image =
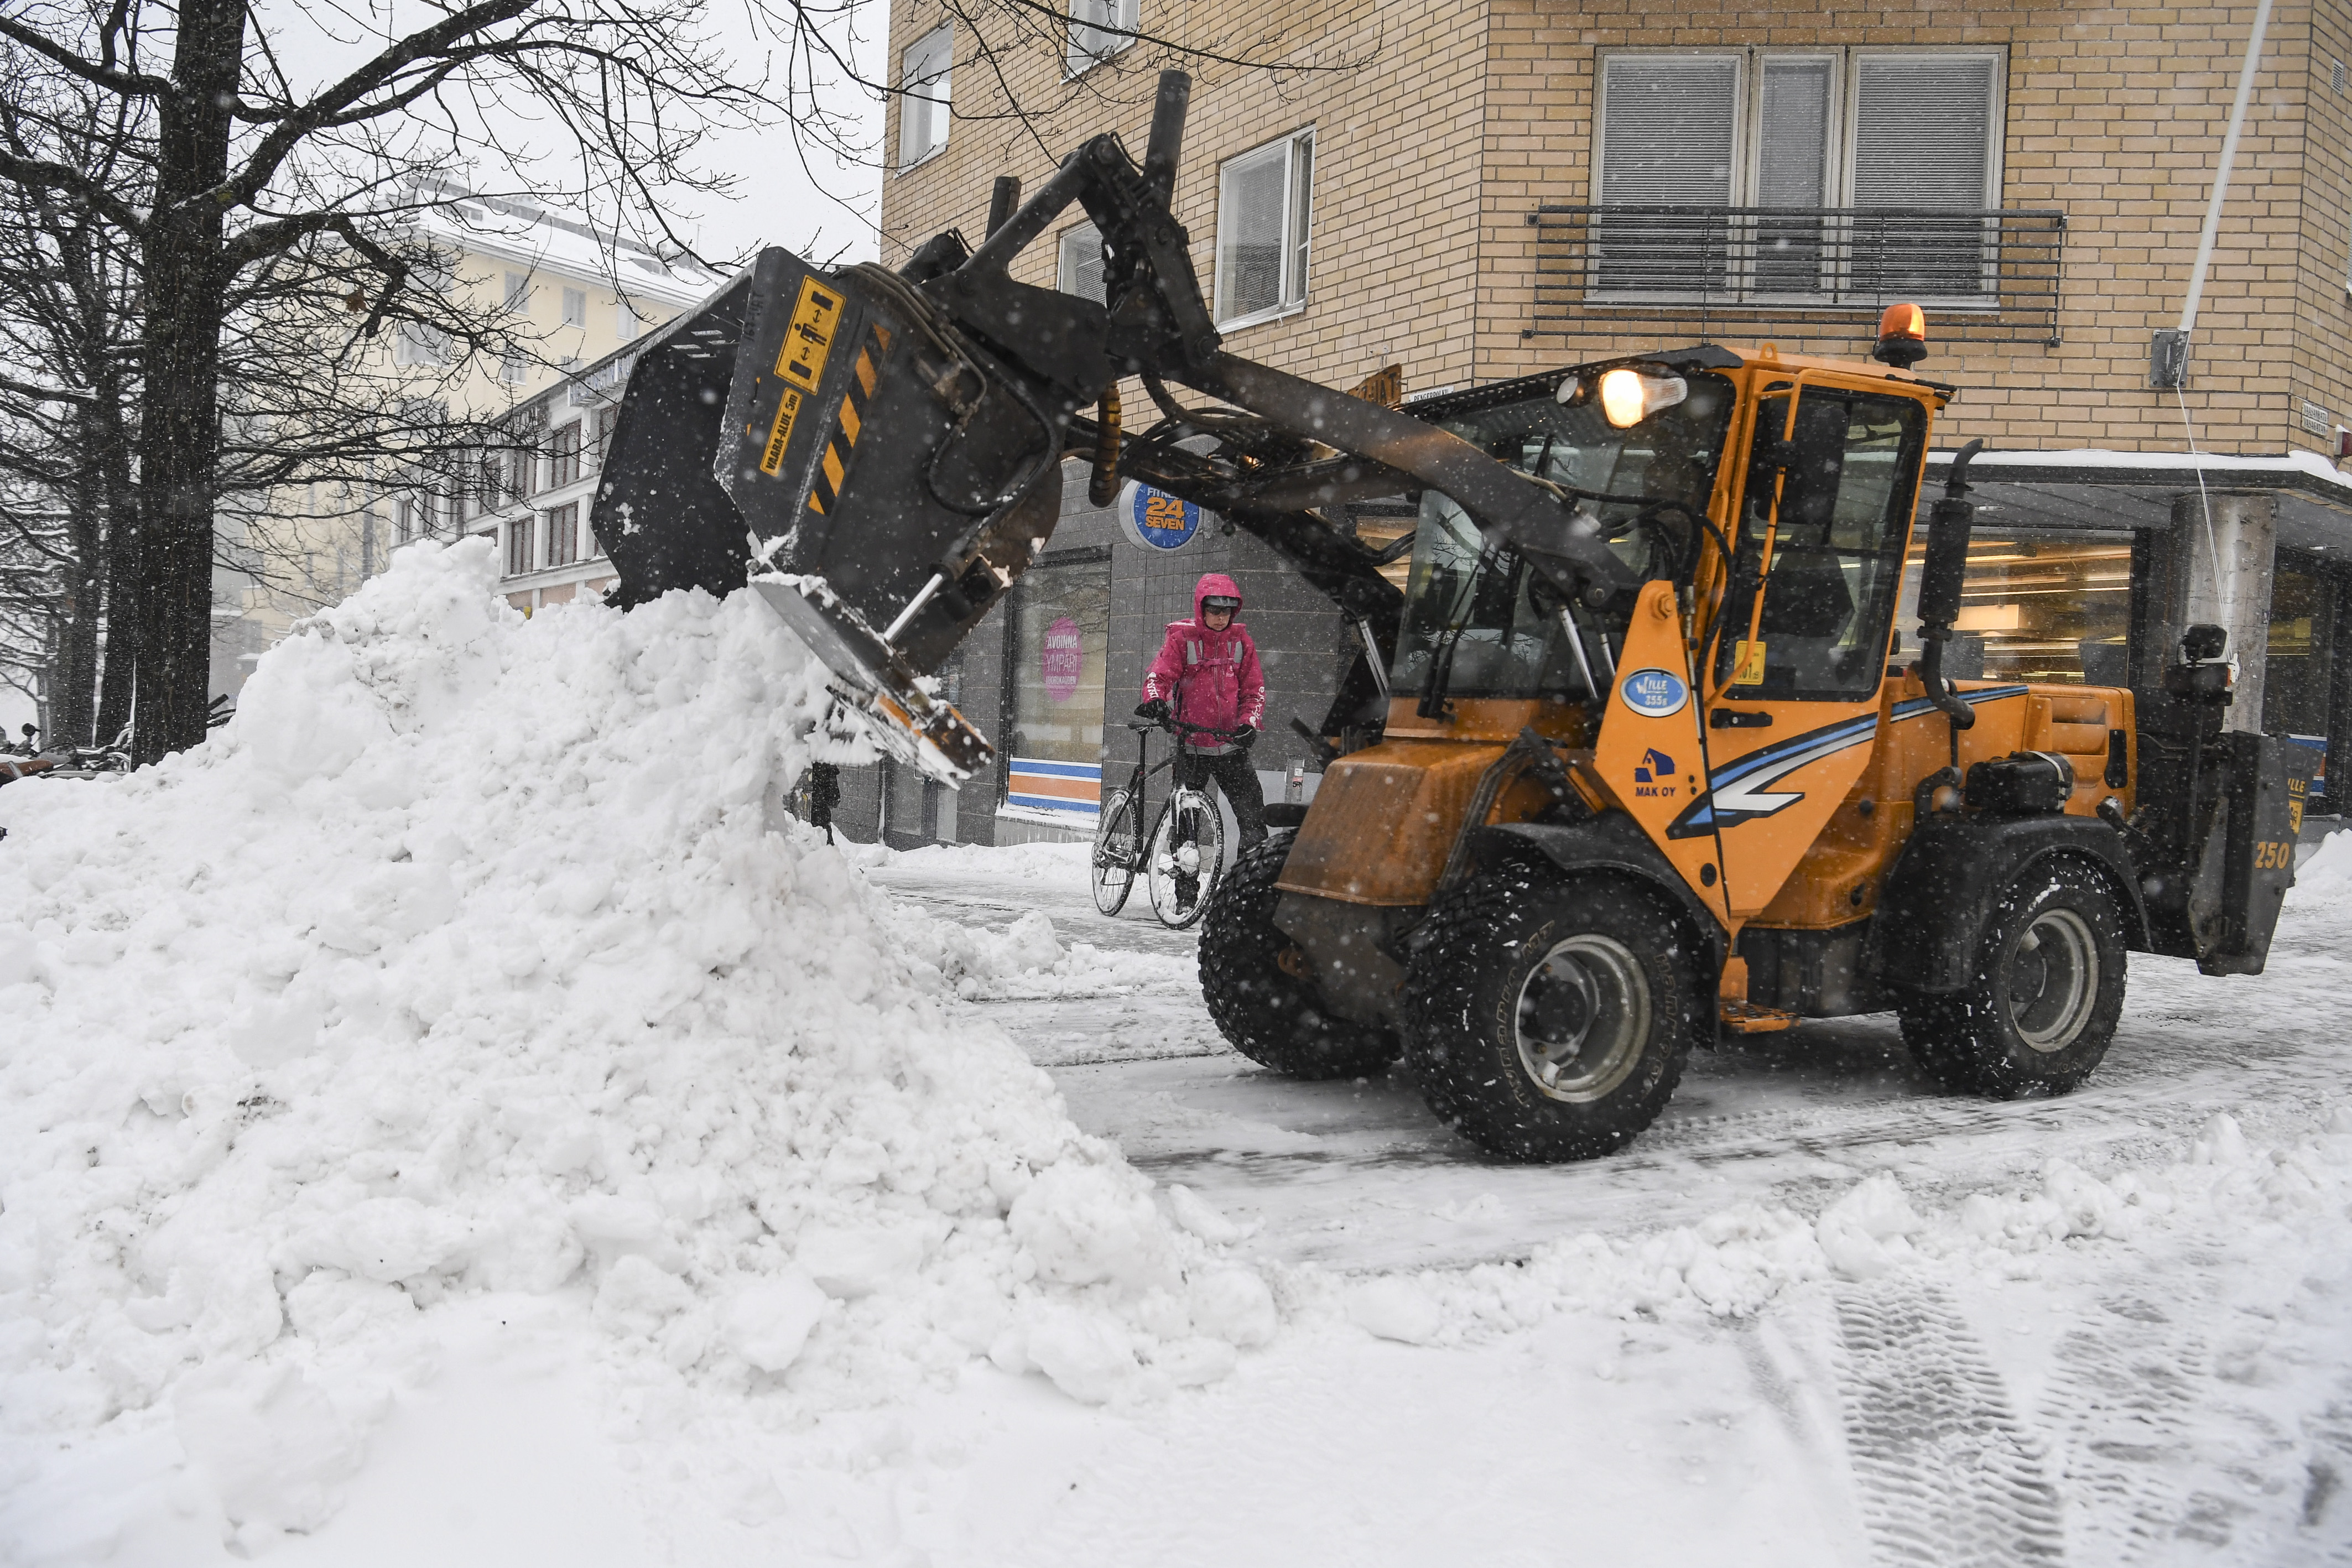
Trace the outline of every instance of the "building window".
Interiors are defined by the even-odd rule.
[[[1056,287],[1061,291],[1101,304],[1107,302],[1102,241],[1099,232],[1092,224],[1081,224],[1060,235]]]
[[[625,342],[632,341],[637,336],[642,325],[638,315],[629,301],[623,299],[615,303],[615,332],[619,340]]]
[[[1070,10],[1071,22],[1066,60],[1067,76],[1076,77],[1133,44],[1139,19],[1139,0],[1072,0]]]
[[[413,500],[402,499],[396,503],[394,510],[395,546],[404,546],[411,542],[415,534],[415,504]]]
[[[1005,670],[1012,716],[1004,807],[1014,813],[1089,824],[1099,809],[1111,579],[1110,551],[1099,548],[1055,552],[1044,558],[1020,579],[1013,589]]]
[[[394,339],[394,358],[395,365],[404,367],[441,365],[446,362],[448,340],[446,334],[426,324],[403,320],[396,325]]]
[[[524,357],[520,351],[510,351],[504,355],[501,365],[500,378],[503,382],[509,385],[522,384],[526,379],[526,368]]]
[[[507,576],[518,576],[525,574],[533,570],[532,530],[533,514],[526,512],[509,520],[508,528]]]
[[[528,314],[532,290],[530,276],[527,273],[509,271],[504,276],[504,304],[506,310]]]
[[[901,83],[900,168],[908,168],[927,159],[943,148],[949,137],[952,29],[942,26],[910,46],[902,57]]]
[[[553,429],[549,448],[549,489],[554,489],[575,482],[581,477],[582,435],[582,422],[573,421]]]
[[[562,321],[564,326],[585,328],[587,319],[586,293],[582,289],[564,287],[562,297]]]
[[[1314,139],[1308,128],[1230,160],[1221,168],[1215,277],[1216,318],[1219,326],[1244,325],[1300,308],[1307,296],[1311,183]]]
[[[546,565],[551,568],[573,563],[578,558],[578,503],[570,503],[549,510],[546,516],[547,558]]]
[[[1984,214],[1999,204],[2002,56],[1990,51],[1755,51],[1608,55],[1602,61],[1594,188],[1603,208],[1689,208],[1691,213],[1607,212],[1595,221],[1596,289],[1602,294],[1713,294],[1730,289],[1749,297],[1790,298],[1838,291],[1974,298],[1993,288],[1994,256]]]
[[[605,464],[613,434],[616,424],[618,409],[616,404],[609,404],[596,410],[593,416],[594,429],[593,461],[594,467],[600,472]]]

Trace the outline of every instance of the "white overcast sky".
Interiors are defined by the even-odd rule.
[[[735,127],[715,132],[699,151],[703,165],[738,177],[731,199],[675,192],[669,204],[674,225],[714,262],[741,256],[763,245],[781,244],[819,260],[871,258],[877,252],[873,226],[878,203],[882,107],[835,72],[822,99],[853,124],[866,152],[860,160],[838,161],[782,123],[757,130]],[[300,92],[333,80],[398,37],[424,26],[445,12],[423,0],[261,0],[255,9],[268,35],[271,55]],[[409,159],[445,169],[479,190],[513,189],[520,182],[493,163],[538,161],[537,181],[563,181],[569,136],[520,94],[505,90],[493,99],[456,103],[444,92],[437,106],[468,127],[492,129],[501,145],[521,151],[521,160],[485,156],[477,146],[451,152],[448,135],[421,120],[410,121]],[[734,80],[777,79],[784,74],[763,9],[789,12],[791,0],[710,0],[701,27],[730,58]],[[858,0],[828,30],[869,78],[879,77],[887,49],[887,6],[882,0]]]

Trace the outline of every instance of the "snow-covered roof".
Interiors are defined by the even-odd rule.
[[[697,302],[724,279],[723,276],[684,257],[665,258],[643,246],[576,219],[514,198],[479,196],[443,181],[436,193],[459,200],[422,213],[417,222],[425,232],[452,242],[468,251],[573,276],[609,281],[623,294],[680,308]]]

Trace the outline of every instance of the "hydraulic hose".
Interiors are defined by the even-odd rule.
[[[1119,464],[1121,450],[1121,404],[1117,384],[1106,385],[1098,405],[1098,432],[1087,491],[1090,504],[1097,507],[1108,507],[1116,497],[1120,485]]]

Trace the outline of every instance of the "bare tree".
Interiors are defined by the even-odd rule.
[[[304,10],[306,51],[341,56],[325,78],[308,81],[286,68],[276,38],[243,0],[182,0],[170,10],[136,0],[34,0],[0,13],[0,31],[20,76],[45,78],[33,90],[97,88],[125,106],[126,143],[145,178],[109,183],[54,145],[0,149],[0,175],[20,190],[58,193],[89,207],[135,244],[143,298],[137,409],[136,755],[144,761],[202,738],[205,723],[215,507],[237,462],[289,478],[295,468],[267,455],[271,434],[305,415],[301,407],[232,407],[226,399],[233,325],[279,319],[252,295],[272,286],[315,290],[314,267],[370,272],[355,336],[373,337],[386,321],[450,333],[448,298],[414,283],[420,252],[395,245],[402,221],[453,199],[413,176],[467,157],[494,162],[530,193],[575,204],[598,203],[656,226],[668,196],[719,183],[691,167],[692,152],[717,123],[754,119],[767,101],[761,83],[732,80],[703,23],[702,5],[595,0],[562,8],[547,0],[494,0],[430,8],[425,25],[385,39],[379,30],[389,14]],[[530,115],[554,128],[565,159],[560,178],[547,168]],[[340,26],[374,42],[336,45]]]
[[[110,562],[131,525],[131,405],[136,385],[136,271],[126,236],[73,193],[46,185],[0,186],[0,356],[25,373],[0,378],[0,653],[26,688],[40,685],[47,700],[50,737],[87,745],[93,735],[102,619],[107,612]],[[22,156],[38,144],[69,149],[80,172],[100,183],[121,184],[134,105],[89,89],[27,104],[20,85],[0,93],[0,148]],[[109,685],[117,692],[115,728],[127,719],[131,643],[118,638]]]
[[[747,70],[717,43],[708,0],[429,0],[405,15],[383,1],[315,0],[266,16],[239,0],[0,0],[0,37],[24,96],[41,103],[106,99],[119,109],[121,166],[109,175],[75,152],[62,114],[39,117],[22,143],[0,147],[0,182],[81,205],[127,239],[141,292],[133,413],[137,543],[110,632],[135,642],[136,756],[144,761],[201,739],[205,725],[215,509],[234,491],[365,470],[375,476],[410,437],[418,455],[450,439],[446,413],[420,418],[414,402],[354,433],[347,411],[370,402],[370,362],[355,347],[387,325],[477,350],[492,327],[455,314],[456,292],[425,285],[435,253],[416,220],[459,208],[465,194],[424,174],[468,168],[486,192],[583,210],[673,255],[693,255],[667,216],[678,198],[730,186],[697,162],[713,132],[784,120],[795,144],[862,158],[875,150],[855,115],[835,108],[843,89],[893,100],[900,86],[865,65],[848,0],[752,0],[746,15],[765,52]],[[1004,91],[999,112],[1023,117],[1099,90],[1115,72],[1069,86],[1058,62],[1076,17],[1045,0],[951,0]],[[1317,69],[1278,39],[1189,40],[1111,30],[1095,36],[1139,38],[1154,57],[1182,56],[1236,68]],[[359,302],[340,327],[331,299]],[[1283,57],[1250,60],[1249,48],[1282,50]]]

